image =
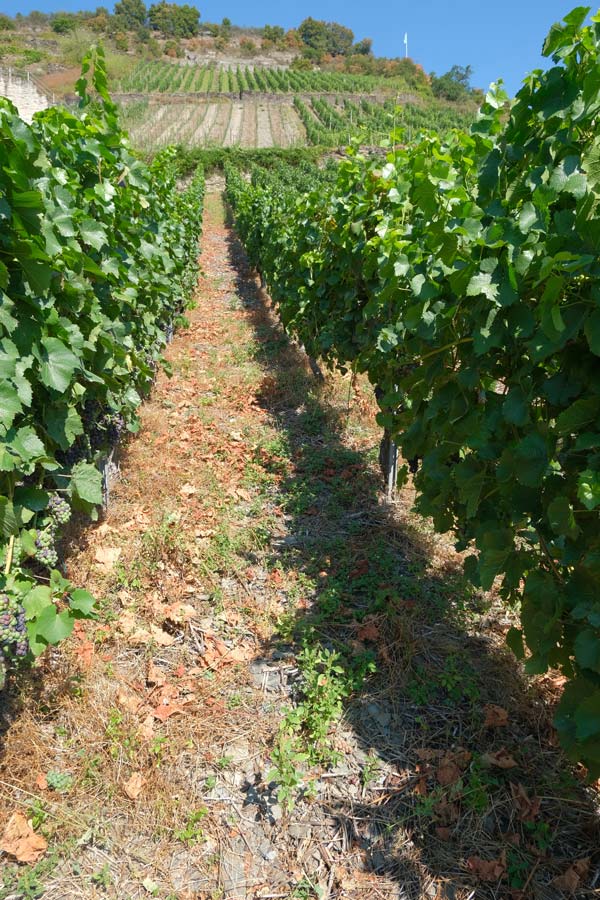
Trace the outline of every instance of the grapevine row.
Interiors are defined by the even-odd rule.
[[[569,756],[584,761],[596,778],[600,772],[600,198],[600,80],[600,15],[584,26],[589,9],[580,7],[552,28],[543,48],[553,65],[528,77],[512,105],[499,87],[491,90],[472,129],[447,136],[423,132],[411,142],[399,131],[385,162],[364,157],[353,149],[340,165],[335,185],[301,194],[264,181],[248,183],[233,169],[228,170],[227,191],[243,241],[267,283],[286,327],[315,355],[336,366],[366,373],[378,390],[381,424],[393,433],[406,459],[421,461],[415,480],[417,509],[441,532],[454,532],[458,549],[469,552],[464,568],[476,586],[489,590],[495,583],[505,600],[520,611],[521,627],[510,630],[507,641],[533,675],[557,667],[568,678],[555,723]]]
[[[86,57],[78,87],[81,105],[77,114],[57,106],[36,115],[31,126],[23,122],[9,100],[0,100],[0,221],[0,602],[0,675],[13,658],[38,654],[70,633],[75,618],[91,614],[93,600],[87,592],[74,589],[58,570],[57,538],[74,509],[93,515],[102,498],[101,476],[97,464],[124,429],[137,429],[136,409],[152,384],[168,331],[183,312],[195,281],[203,181],[199,173],[184,193],[177,192],[174,159],[167,150],[148,168],[132,155],[107,91],[104,58],[100,50]],[[90,97],[87,77],[92,65],[95,100]]]
[[[257,66],[238,66],[228,69],[214,65],[183,65],[157,60],[145,60],[137,64],[128,75],[118,83],[118,90],[122,92],[236,92],[293,93],[330,92],[369,93],[381,86],[381,80],[371,76],[350,75],[343,73],[310,71],[306,72],[284,69],[280,70]]]

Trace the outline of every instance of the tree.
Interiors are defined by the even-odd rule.
[[[74,30],[77,24],[77,20],[74,15],[67,13],[59,13],[52,17],[51,23],[51,27],[54,32],[58,34],[66,34]]]
[[[330,55],[335,56],[345,55],[350,52],[354,41],[354,34],[352,30],[336,22],[326,23],[326,43],[327,51]]]
[[[281,46],[284,44],[285,36],[285,30],[280,26],[265,25],[262,31],[263,42],[268,45],[277,46]]]
[[[358,55],[369,56],[372,54],[372,39],[368,38],[365,38],[353,45],[351,53]]]
[[[9,30],[14,30],[15,25],[12,19],[8,16],[4,14],[0,13],[0,31]]]
[[[300,25],[298,29],[298,33],[306,48],[319,54],[324,54],[327,48],[326,33],[326,22],[317,20],[311,17],[307,17]]]
[[[48,25],[49,18],[48,14],[41,12],[37,10],[32,10],[28,15],[29,22],[32,27],[44,27]]]
[[[115,3],[114,12],[118,20],[120,26],[125,30],[136,30],[145,24],[147,19],[148,14],[143,0],[119,0],[119,2]]]
[[[151,28],[168,36],[178,38],[195,36],[199,29],[199,18],[200,14],[197,8],[186,4],[180,5],[165,2],[165,0],[161,0],[149,8],[148,16]]]
[[[336,22],[327,22],[309,17],[300,24],[298,31],[301,39],[307,48],[304,55],[310,58],[316,58],[327,53],[333,56],[347,55],[351,50],[354,39],[354,34],[352,30]]]
[[[472,68],[470,65],[464,66],[454,65],[450,70],[439,78],[432,72],[431,79],[431,85],[434,96],[453,101],[458,101],[468,99],[472,93],[470,82],[472,75]]]
[[[219,28],[219,32],[218,36],[221,38],[224,43],[228,43],[231,37],[231,33],[232,25],[231,21],[228,17],[224,17]]]

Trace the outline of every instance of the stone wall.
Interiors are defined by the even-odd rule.
[[[30,122],[34,113],[47,108],[51,105],[51,99],[33,79],[27,75],[7,68],[0,68],[0,96],[6,97],[14,103],[23,119]]]

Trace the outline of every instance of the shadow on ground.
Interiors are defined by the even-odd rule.
[[[403,898],[544,898],[597,896],[593,877],[600,862],[598,818],[593,795],[584,788],[557,749],[543,682],[531,687],[503,643],[507,623],[501,608],[466,587],[455,555],[428,534],[427,525],[410,514],[410,493],[406,490],[394,505],[383,502],[374,436],[348,415],[345,402],[314,378],[303,351],[290,342],[276,322],[249,268],[242,246],[230,226],[228,234],[230,261],[238,275],[237,296],[255,330],[258,360],[266,370],[260,401],[281,435],[281,445],[262,455],[265,468],[284,473],[280,488],[287,519],[287,534],[272,544],[272,565],[278,567],[290,589],[289,612],[281,619],[281,643],[269,649],[277,655],[304,647],[319,648],[318,668],[331,652],[342,670],[336,678],[352,690],[344,702],[344,722],[328,736],[322,757],[340,755],[332,770],[319,780],[317,802],[338,824],[339,841],[324,859],[343,897],[376,896],[383,878]],[[576,860],[591,857],[586,881],[566,893],[551,882]],[[302,820],[307,802],[301,801],[291,817]],[[325,687],[314,709],[324,708],[328,695]],[[306,699],[301,686],[294,689],[301,704]],[[339,866],[348,872],[346,889]]]

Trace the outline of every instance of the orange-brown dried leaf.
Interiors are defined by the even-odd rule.
[[[580,888],[588,874],[590,865],[590,858],[586,857],[575,861],[563,874],[554,878],[551,884],[556,888],[567,893],[572,894]]]
[[[484,727],[493,728],[504,727],[508,725],[509,718],[507,710],[500,706],[493,704],[489,704],[484,707],[485,718],[484,721]]]
[[[127,797],[132,800],[138,799],[146,783],[146,779],[141,772],[134,772],[124,784],[123,789]]]
[[[506,873],[506,857],[504,852],[500,858],[489,860],[485,860],[476,855],[472,856],[467,859],[467,866],[471,873],[481,881],[488,882],[496,882],[502,879]]]
[[[495,767],[503,769],[509,769],[517,767],[518,764],[511,755],[504,747],[499,750],[494,752],[482,754],[481,760],[484,765],[490,767]]]
[[[541,801],[539,797],[529,797],[526,788],[520,783],[511,783],[510,788],[514,803],[521,821],[528,822],[534,821],[540,811]]]
[[[11,815],[0,841],[0,850],[22,863],[35,863],[44,856],[48,845],[44,837],[35,833],[30,823],[22,813],[17,811]]]

